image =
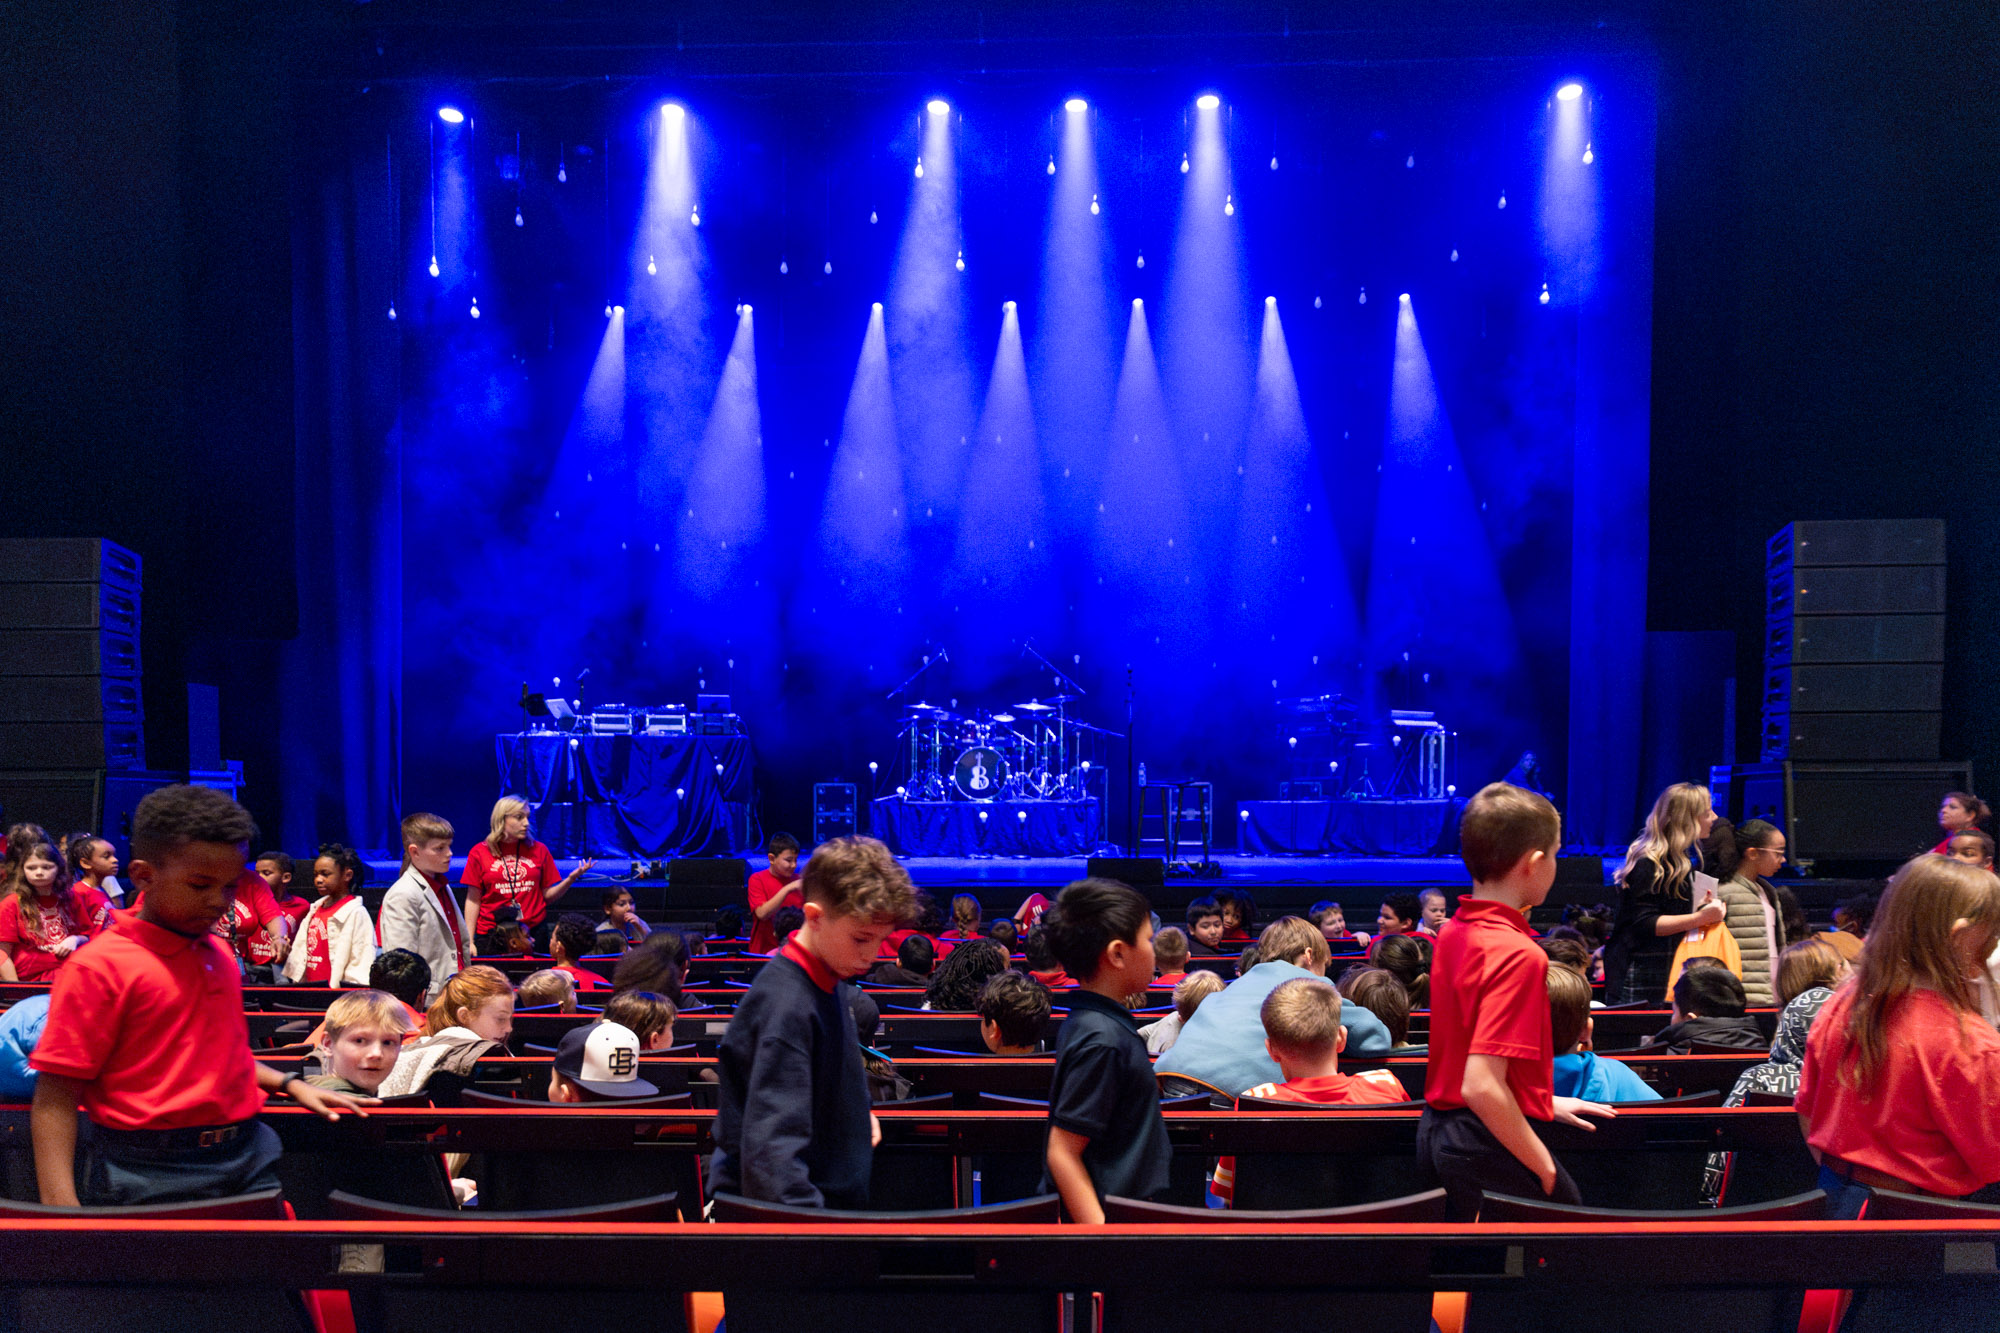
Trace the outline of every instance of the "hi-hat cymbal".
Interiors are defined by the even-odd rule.
[[[1050,712],[1055,711],[1054,706],[1037,701],[1029,701],[1012,705],[1017,710],[1025,712]]]
[[[914,715],[934,717],[940,717],[950,715],[946,709],[919,702],[904,706],[904,712]]]
[[[1012,714],[1004,712],[991,714],[991,720],[998,723],[1007,724],[1013,723],[1016,719]]]

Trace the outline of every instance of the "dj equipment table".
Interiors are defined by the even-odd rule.
[[[498,734],[496,748],[501,790],[523,796],[534,810],[534,833],[557,857],[606,856],[661,858],[725,855],[750,846],[749,809],[754,793],[752,747],[747,736],[584,735],[555,732]]]

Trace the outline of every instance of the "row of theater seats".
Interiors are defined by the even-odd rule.
[[[1912,1197],[1879,1194],[1860,1223],[1798,1220],[1822,1202],[1816,1193],[1723,1221],[1670,1217],[1607,1220],[1496,1198],[1477,1227],[1442,1225],[1436,1191],[1332,1217],[1214,1220],[1113,1203],[1113,1225],[1087,1231],[1054,1224],[1052,1198],[971,1213],[884,1218],[790,1212],[718,1199],[716,1224],[669,1223],[669,1196],[558,1216],[415,1217],[357,1199],[335,1201],[344,1220],[290,1221],[277,1194],[57,1220],[0,1206],[0,1326],[25,1332],[130,1327],[173,1333],[235,1328],[308,1333],[423,1333],[462,1328],[491,1333],[637,1328],[706,1333],[725,1307],[729,1333],[839,1333],[892,1327],[988,1328],[1050,1333],[1127,1333],[1193,1326],[1317,1328],[1462,1333],[1835,1333],[1993,1327],[2000,1304],[2000,1215]]]
[[[328,1217],[326,1200],[336,1191],[417,1207],[452,1208],[439,1154],[470,1153],[482,1208],[509,1210],[612,1204],[658,1193],[700,1200],[716,1112],[693,1105],[690,1092],[669,1093],[648,1104],[557,1106],[474,1091],[457,1108],[387,1105],[363,1117],[330,1122],[278,1103],[264,1113],[286,1146],[279,1170],[290,1202],[304,1218]],[[1170,1103],[1165,1116],[1173,1155],[1168,1203],[1201,1209],[1214,1160],[1235,1158],[1237,1207],[1252,1210],[1309,1209],[1378,1203],[1425,1189],[1415,1153],[1417,1108],[1214,1110],[1201,1097]],[[1695,1209],[1711,1152],[1732,1153],[1723,1203],[1732,1206],[1768,1203],[1813,1189],[1817,1175],[1791,1109],[1648,1104],[1630,1107],[1592,1132],[1553,1125],[1548,1137],[1589,1201],[1627,1209]],[[975,1108],[887,1103],[878,1107],[884,1138],[875,1155],[870,1206],[885,1211],[937,1210],[1013,1201],[1039,1193],[1048,1114],[1041,1101],[986,1094]],[[19,1201],[36,1198],[26,1107],[0,1107],[0,1154],[8,1194]]]

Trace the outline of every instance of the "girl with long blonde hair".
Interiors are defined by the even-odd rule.
[[[1725,909],[1717,902],[1693,902],[1693,876],[1699,854],[1698,845],[1717,821],[1707,788],[1693,783],[1675,783],[1664,790],[1657,799],[1638,838],[1632,842],[1615,880],[1620,889],[1618,911],[1604,952],[1606,1003],[1664,1002],[1667,980],[1678,936],[1725,919]]]

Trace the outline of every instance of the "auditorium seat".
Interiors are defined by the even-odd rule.
[[[505,1211],[476,1208],[427,1208],[388,1203],[336,1191],[328,1199],[332,1216],[340,1220],[496,1223],[650,1223],[675,1221],[677,1197],[670,1193],[613,1203],[561,1209]]]
[[[781,1223],[803,1226],[894,1222],[920,1228],[999,1224],[1049,1224],[1058,1221],[1058,1196],[1051,1194],[986,1207],[892,1212],[798,1207],[750,1199],[720,1192],[715,1196],[712,1220],[718,1223]]]
[[[543,1111],[568,1105],[533,1098],[508,1096],[468,1087],[461,1095],[463,1105],[468,1108],[497,1107],[512,1109],[532,1108]],[[620,1109],[659,1108],[666,1109],[692,1109],[692,1095],[688,1092],[683,1091],[639,1098],[583,1103],[579,1105],[614,1106]],[[546,1090],[546,1080],[541,1085]]]
[[[1279,1224],[1303,1227],[1381,1223],[1441,1223],[1445,1217],[1445,1191],[1436,1190],[1350,1207],[1291,1210],[1228,1210],[1179,1206],[1111,1197],[1105,1200],[1107,1223],[1176,1225]],[[1227,1314],[1218,1321],[1229,1327],[1283,1329],[1315,1326],[1322,1321],[1303,1316],[1313,1300],[1271,1281],[1271,1274],[1245,1269],[1239,1285],[1227,1279],[1233,1265],[1225,1260],[1217,1263],[1215,1287],[1203,1293],[1203,1308]],[[1423,1333],[1430,1328],[1433,1298],[1429,1291],[1354,1291],[1340,1292],[1325,1321],[1330,1326],[1393,1333]],[[1107,1295],[1103,1310],[1102,1333],[1151,1333],[1188,1324],[1188,1293],[1164,1283],[1159,1288],[1131,1287]]]
[[[141,1328],[166,1333],[214,1333],[216,1327],[312,1333],[313,1323],[298,1292],[166,1284],[151,1287],[11,1286],[0,1294],[0,1327],[15,1333],[78,1333],[82,1330]],[[85,1218],[184,1221],[284,1221],[288,1216],[281,1190],[271,1189],[243,1195],[208,1200],[114,1207],[70,1208],[8,1200],[0,1202],[0,1218],[77,1219]]]
[[[1735,1207],[1652,1210],[1573,1205],[1494,1193],[1483,1194],[1479,1221],[1483,1223],[1557,1222],[1583,1221],[1674,1222],[1810,1221],[1825,1219],[1827,1195],[1816,1189],[1778,1200]]]
[[[714,1200],[713,1220],[719,1223],[766,1223],[801,1228],[859,1222],[894,1222],[909,1227],[913,1241],[906,1271],[890,1272],[885,1260],[880,1277],[894,1279],[894,1287],[857,1272],[854,1290],[819,1293],[809,1302],[782,1290],[724,1290],[728,1333],[854,1333],[858,1329],[939,1328],[987,1328],[1057,1333],[1062,1325],[1062,1301],[1044,1292],[1011,1289],[976,1272],[973,1246],[939,1243],[925,1232],[982,1224],[1047,1224],[1057,1221],[1058,1201],[1053,1194],[980,1208],[885,1213],[788,1207],[719,1193]]]
[[[1607,1103],[1617,1107],[1719,1107],[1723,1100],[1723,1092],[1711,1089],[1672,1097],[1632,1101]]]
[[[1272,1223],[1304,1225],[1444,1222],[1446,1191],[1435,1189],[1405,1197],[1337,1208],[1286,1210],[1258,1210],[1198,1208],[1112,1197],[1105,1199],[1106,1219],[1108,1223],[1197,1225],[1239,1223]]]
[[[1864,1215],[1870,1221],[1893,1220],[1984,1221],[2000,1221],[2000,1203],[1986,1203],[1881,1189],[1873,1189]]]

